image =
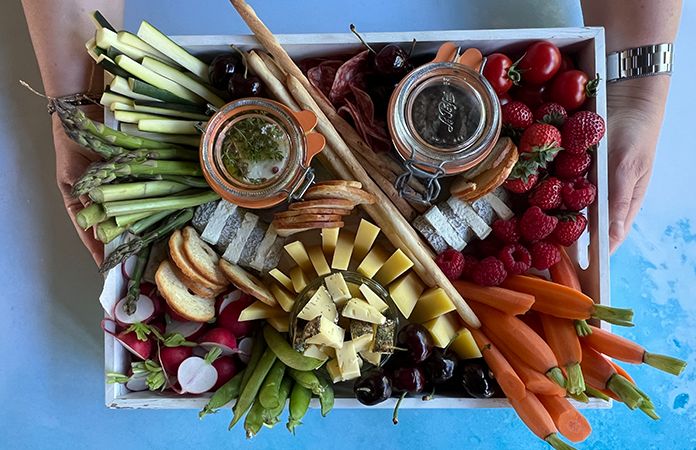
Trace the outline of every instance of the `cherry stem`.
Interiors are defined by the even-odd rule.
[[[411,59],[410,58],[412,53],[415,47],[417,41],[415,37],[412,42],[412,45],[407,56],[407,58]]]
[[[244,79],[247,79],[248,69],[248,65],[246,57],[244,52],[239,49],[236,45],[233,44],[229,45],[241,55],[243,64],[245,69],[244,74]]]
[[[398,410],[402,401],[405,397],[407,395],[407,391],[403,392],[396,405],[393,415],[393,422],[396,426],[398,423]]]
[[[455,334],[450,340],[443,350],[443,354],[447,351],[450,345],[459,337],[459,333],[455,333]]]
[[[377,52],[360,36],[356,30],[354,24],[351,24],[350,27],[351,30],[360,40],[372,53],[377,54]]]
[[[436,385],[434,385],[432,390],[430,394],[428,395],[423,396],[422,400],[425,401],[429,401],[433,399],[434,397],[435,392],[436,388]]]

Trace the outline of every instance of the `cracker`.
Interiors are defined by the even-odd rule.
[[[305,208],[307,209],[290,210],[275,214],[274,218],[277,219],[285,218],[294,216],[307,214],[328,215],[340,215],[342,216],[351,214],[351,210],[347,209],[327,208]]]
[[[315,182],[315,185],[334,186],[347,186],[354,187],[360,189],[362,188],[362,183],[358,181],[336,180],[327,180],[323,181]]]
[[[289,206],[289,210],[298,210],[310,208],[338,208],[342,209],[351,210],[355,207],[355,203],[348,200],[343,199],[329,198],[323,198],[316,200],[306,201],[294,203]]]
[[[294,223],[317,222],[334,222],[341,221],[342,217],[341,215],[328,215],[306,214],[282,218],[276,218],[274,222],[277,225],[283,226],[284,225]]]
[[[373,195],[361,189],[349,186],[337,185],[332,186],[313,186],[306,191],[304,198],[308,200],[325,199],[342,199],[350,201],[356,205],[363,204],[373,204],[376,200]]]
[[[270,306],[275,306],[278,304],[275,298],[268,288],[263,283],[250,273],[238,265],[232,264],[222,258],[220,261],[220,267],[224,274],[232,283],[235,287],[253,297]]]

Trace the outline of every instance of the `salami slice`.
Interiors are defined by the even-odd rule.
[[[351,82],[355,82],[354,80],[358,74],[364,74],[368,68],[368,60],[369,50],[365,50],[344,63],[337,71],[329,94],[329,98],[332,104],[343,104],[346,95],[351,94]],[[364,83],[364,78],[361,77],[362,83]]]
[[[310,83],[322,93],[327,100],[333,84],[338,69],[344,64],[343,61],[337,60],[328,60],[322,62],[318,65],[308,70],[307,77]]]

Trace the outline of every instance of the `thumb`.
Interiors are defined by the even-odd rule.
[[[609,176],[609,227],[610,251],[613,252],[625,238],[626,232],[626,223],[631,206],[636,181],[633,174],[629,172],[621,170],[615,166],[611,169],[615,172]]]

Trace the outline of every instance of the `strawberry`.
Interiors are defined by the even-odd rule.
[[[559,216],[559,221],[551,236],[558,244],[568,247],[576,242],[585,230],[587,226],[587,220],[583,214],[579,213],[573,213]]]
[[[533,174],[525,178],[509,178],[503,183],[503,187],[504,187],[510,191],[519,194],[527,192],[535,186],[538,180],[538,175]]]
[[[562,181],[555,177],[550,177],[538,183],[529,196],[528,201],[531,206],[537,206],[543,210],[546,210],[558,208],[562,202],[562,197],[561,193],[563,186]]]
[[[580,211],[593,203],[596,197],[596,188],[590,181],[583,177],[577,177],[577,178],[564,182],[562,193],[563,199],[563,204],[569,211]]]
[[[547,163],[553,160],[555,156],[562,148],[560,147],[561,139],[561,134],[559,130],[551,125],[539,123],[534,123],[525,130],[522,134],[519,145],[520,161],[526,160],[536,165],[537,169],[542,168],[546,168]]]
[[[551,234],[558,223],[558,219],[554,216],[549,216],[537,206],[532,206],[524,213],[520,222],[520,230],[522,237],[531,242],[534,242],[545,238]]]
[[[502,106],[501,110],[502,116],[502,125],[518,129],[526,129],[533,123],[534,117],[530,109],[524,103],[517,101],[511,101]]]
[[[538,122],[552,125],[558,128],[562,126],[567,116],[567,112],[560,104],[552,102],[541,104],[534,112],[534,119]]]
[[[555,175],[559,178],[565,180],[575,178],[579,176],[584,176],[588,171],[592,161],[591,156],[588,152],[584,152],[578,155],[572,154],[565,151],[561,151],[554,160],[555,166]]]
[[[601,116],[591,111],[579,111],[565,121],[563,128],[562,139],[563,148],[568,152],[572,154],[580,154],[599,142],[604,135],[605,131],[605,122]]]

